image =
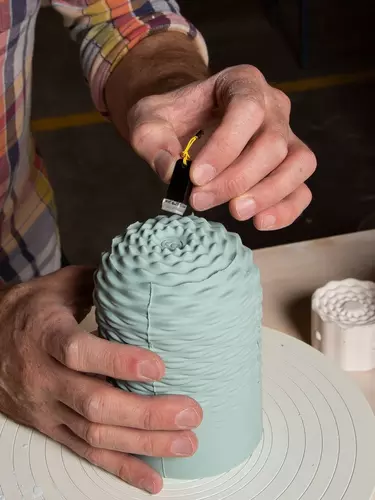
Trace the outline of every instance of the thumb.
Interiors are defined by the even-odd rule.
[[[136,122],[130,131],[130,141],[133,148],[141,157],[145,159],[161,179],[165,182],[169,182],[176,162],[180,156],[181,150],[181,145],[175,131],[169,122],[159,117],[150,117],[145,115],[141,123]]]
[[[39,278],[38,279],[38,283],[44,287],[47,287],[52,290],[57,291],[62,295],[77,296],[84,294],[92,294],[94,287],[94,275],[96,268],[91,266],[71,265]]]
[[[68,308],[75,318],[80,322],[88,314],[93,304],[94,276],[95,268],[87,266],[69,266],[41,278],[34,282],[46,292],[52,293],[57,300],[61,302],[64,306]]]

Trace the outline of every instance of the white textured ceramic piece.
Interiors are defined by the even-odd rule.
[[[367,371],[375,368],[375,283],[367,281],[361,281],[353,279],[348,279],[341,281],[332,281],[315,292],[312,299],[312,322],[311,335],[312,345],[338,364],[343,369],[349,371]]]
[[[166,365],[166,373],[161,381],[147,383],[114,381],[115,385],[125,390],[149,396],[181,394],[194,398],[203,408],[204,420],[196,431],[200,447],[194,457],[178,458],[140,457],[164,477],[178,479],[197,479],[221,474],[240,464],[253,453],[260,441],[262,433],[261,337],[262,294],[259,271],[253,261],[251,250],[243,245],[238,234],[228,232],[222,224],[210,222],[200,217],[159,216],[130,226],[125,233],[113,239],[111,250],[104,254],[95,279],[96,286],[94,295],[99,334],[108,340],[142,347],[158,354]]]
[[[345,375],[314,349],[286,335],[265,329],[263,337],[263,353],[264,435],[260,445],[252,457],[242,465],[217,477],[203,480],[186,481],[166,480],[164,489],[156,498],[173,500],[371,500],[375,487],[375,417],[361,393]],[[32,431],[0,416],[0,492],[6,500],[146,500],[151,496],[127,485],[116,478],[80,459],[59,445]]]

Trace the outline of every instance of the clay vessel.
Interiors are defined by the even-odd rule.
[[[238,234],[227,232],[223,225],[197,217],[160,217],[131,225],[123,235],[114,238],[110,252],[103,253],[101,265],[96,275],[96,287],[94,295],[97,322],[101,336],[111,341],[139,346],[156,352],[166,364],[166,376],[158,383],[135,383],[118,380],[113,382],[121,389],[145,395],[184,394],[198,401],[204,412],[203,422],[196,431],[200,447],[192,458],[142,458],[164,477],[183,479],[195,479],[221,474],[240,464],[251,456],[260,441],[262,433],[261,372],[261,288],[258,269],[253,263],[252,252],[243,245]]]

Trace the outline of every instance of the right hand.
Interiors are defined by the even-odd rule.
[[[139,348],[111,343],[81,329],[78,324],[90,308],[93,286],[93,268],[69,267],[57,272],[24,284],[7,287],[0,292],[0,411],[20,423],[34,428],[66,446],[82,457],[133,485],[152,493],[158,493],[162,487],[162,479],[153,469],[132,455],[137,454],[157,456],[190,456],[197,450],[197,440],[192,430],[201,423],[202,411],[195,401],[183,396],[146,397],[122,391],[93,375],[107,376],[123,380],[144,381],[157,380],[163,377],[165,369],[162,361],[156,354]]]
[[[312,195],[305,182],[316,169],[316,158],[309,149],[292,131],[290,125],[290,101],[284,93],[268,84],[265,78],[259,70],[249,65],[240,65],[223,70],[205,80],[200,80],[171,92],[147,96],[137,102],[129,111],[126,120],[118,115],[120,109],[114,96],[110,98],[117,109],[112,113],[117,127],[124,137],[128,137],[135,151],[148,162],[163,180],[169,182],[176,161],[180,156],[182,146],[200,127],[205,129],[205,138],[198,143],[189,175],[194,185],[190,199],[193,210],[204,211],[228,202],[230,212],[235,219],[242,221],[252,218],[256,227],[261,230],[274,230],[288,226],[301,214],[310,203]]]

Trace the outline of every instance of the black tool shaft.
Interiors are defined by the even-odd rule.
[[[190,171],[191,161],[187,160],[185,165],[183,158],[176,162],[166,196],[162,203],[162,208],[164,211],[180,215],[184,215],[189,205],[189,200],[192,189],[192,184],[190,180]]]
[[[169,187],[167,191],[166,197],[171,200],[173,200],[186,205],[188,204],[189,199],[192,189],[192,185],[190,181],[189,171],[190,172],[191,161],[187,161],[185,165],[182,159],[181,159],[176,162]]]

